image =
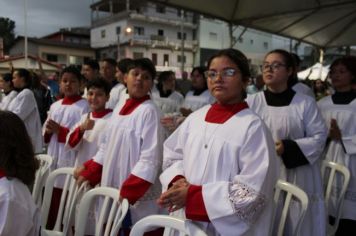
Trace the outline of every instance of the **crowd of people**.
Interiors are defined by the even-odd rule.
[[[118,189],[119,199],[127,199],[131,206],[121,228],[120,235],[128,235],[132,226],[140,219],[153,214],[169,214],[194,221],[209,235],[267,235],[277,222],[270,222],[275,208],[280,215],[281,207],[273,204],[274,187],[279,178],[300,187],[307,195],[309,202],[300,235],[326,235],[327,223],[335,220],[336,199],[340,190],[340,180],[333,187],[329,209],[325,208],[323,185],[320,163],[325,159],[345,165],[351,171],[351,180],[347,190],[337,235],[347,235],[356,227],[356,140],[356,57],[346,56],[335,60],[330,67],[331,90],[322,80],[316,80],[313,87],[309,87],[297,79],[297,72],[300,61],[297,56],[279,49],[268,52],[264,57],[260,75],[252,79],[248,60],[242,52],[234,49],[223,49],[210,58],[206,67],[194,67],[188,81],[186,72],[183,80],[176,80],[174,72],[168,71],[157,73],[154,65],[149,58],[116,60],[108,58],[99,63],[95,60],[87,60],[79,70],[74,66],[68,66],[59,73],[58,92],[42,72],[37,74],[21,68],[12,68],[10,72],[0,77],[0,88],[3,92],[0,105],[0,235],[38,235],[40,213],[31,199],[30,190],[38,165],[34,154],[45,152],[53,158],[52,170],[64,167],[75,167],[74,175],[79,185],[86,181],[92,186],[106,186]],[[64,183],[63,179],[57,179],[53,192],[47,226],[53,229]],[[293,235],[301,205],[293,199],[285,227],[284,235]],[[163,235],[163,229],[158,227],[144,235]],[[95,234],[89,227],[86,234]],[[21,229],[13,222],[21,222]]]

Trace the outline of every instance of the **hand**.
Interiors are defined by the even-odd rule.
[[[73,175],[75,179],[78,179],[81,173],[81,172],[85,170],[85,167],[83,166],[79,166],[81,167],[77,167],[74,171]]]
[[[181,110],[180,111],[184,117],[187,117],[191,112],[192,114],[192,110],[190,109],[189,109],[183,107],[179,109]]]
[[[168,208],[168,211],[171,212],[178,210],[184,207],[186,203],[186,199],[188,190],[190,185],[187,181],[179,180],[174,183],[172,187],[161,195],[157,202],[160,205],[165,208]]]
[[[284,152],[284,146],[282,141],[280,140],[279,140],[275,142],[275,148],[278,155],[281,156]]]
[[[88,115],[86,119],[80,126],[80,131],[83,132],[87,130],[92,130],[95,124],[95,121],[90,119],[90,113],[88,113]]]
[[[78,177],[76,182],[78,186],[80,186],[86,181],[88,180],[82,176],[80,176]]]
[[[336,140],[341,140],[342,137],[341,132],[339,128],[336,120],[335,119],[331,119],[330,124],[329,134],[328,135],[331,139]]]
[[[58,134],[60,129],[60,125],[56,122],[51,119],[49,119],[46,123],[46,125],[45,129],[47,133],[51,134],[53,133]]]

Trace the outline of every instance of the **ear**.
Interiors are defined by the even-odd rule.
[[[127,84],[128,73],[125,73],[123,79],[124,83]]]
[[[290,68],[287,68],[288,77],[290,77],[294,72],[293,68],[292,67],[288,67]]]

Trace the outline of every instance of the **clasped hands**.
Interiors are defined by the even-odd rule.
[[[185,207],[188,190],[190,185],[186,180],[185,177],[174,182],[170,188],[165,192],[161,194],[160,198],[156,202],[162,207],[167,208],[169,212],[172,212],[180,209],[184,207]]]

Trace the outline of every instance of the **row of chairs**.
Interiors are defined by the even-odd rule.
[[[98,187],[88,191],[89,187],[88,183],[84,183],[78,188],[73,177],[74,168],[64,168],[58,169],[50,173],[50,167],[53,159],[50,156],[42,154],[37,156],[41,163],[41,167],[37,172],[32,194],[37,204],[42,207],[42,226],[41,235],[50,236],[71,235],[73,223],[75,216],[75,210],[78,203],[78,199],[83,196],[80,202],[78,214],[75,221],[75,235],[81,236],[85,234],[85,230],[90,207],[96,199],[103,198],[98,218],[95,229],[95,235],[117,235],[129,207],[127,200],[125,198],[120,205],[118,190],[106,187]],[[169,229],[176,229],[184,234],[181,235],[194,235],[201,236],[206,235],[202,230],[189,220],[185,220],[170,216],[154,215],[145,218],[136,223],[133,228],[130,235],[135,236],[143,235],[143,232],[155,226],[167,228],[164,235],[168,235]],[[278,179],[275,189],[274,203],[277,204],[281,196],[281,192],[285,192],[283,207],[278,226],[276,231],[278,236],[282,236],[284,231],[285,224],[291,199],[297,199],[301,204],[301,210],[294,235],[298,235],[303,222],[304,216],[308,206],[308,198],[304,191],[292,184]],[[325,176],[325,200],[328,204],[330,197],[332,184],[337,173],[343,175],[343,185],[338,200],[336,220],[334,225],[328,225],[328,235],[334,235],[337,229],[339,220],[340,219],[343,200],[350,178],[349,170],[344,166],[333,162],[323,161],[322,166],[322,176]],[[47,221],[53,188],[55,181],[58,177],[65,175],[65,182],[59,208],[57,218],[54,229],[50,230],[46,228]],[[42,193],[43,187],[45,190],[42,203]],[[275,223],[275,212],[271,221]]]

